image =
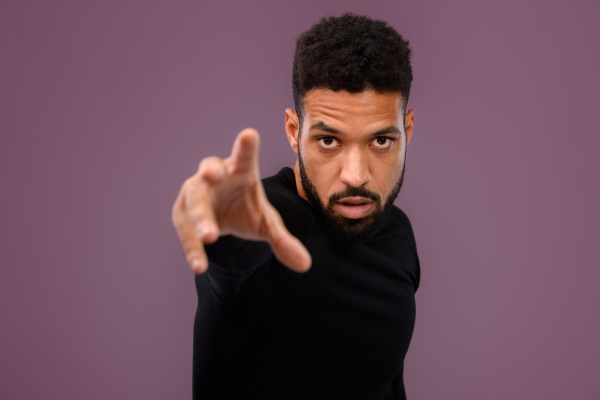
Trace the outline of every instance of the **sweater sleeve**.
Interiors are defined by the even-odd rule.
[[[250,241],[238,238],[234,236],[225,236],[220,238],[213,244],[205,246],[209,261],[209,266],[207,272],[207,276],[211,289],[220,300],[224,302],[228,302],[236,296],[255,271],[268,264],[273,254],[269,245],[264,242]]]

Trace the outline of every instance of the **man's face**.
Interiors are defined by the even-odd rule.
[[[351,94],[345,91],[336,92],[326,89],[313,89],[306,93],[304,100],[304,114],[302,130],[298,132],[297,116],[290,110],[286,111],[286,127],[291,144],[299,156],[295,168],[296,180],[299,194],[310,202],[327,226],[341,238],[351,241],[368,241],[380,228],[384,217],[400,190],[404,171],[407,138],[412,132],[413,111],[409,111],[406,117],[402,114],[402,96],[398,93],[378,93],[372,90]],[[411,128],[405,130],[405,123]]]

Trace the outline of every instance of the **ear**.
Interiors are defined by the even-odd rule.
[[[405,118],[405,129],[407,136],[407,146],[410,141],[412,136],[414,123],[414,111],[415,110],[411,109],[406,113]]]
[[[298,154],[298,142],[299,124],[299,120],[297,114],[288,107],[285,112],[286,113],[285,118],[285,124],[286,134],[291,147],[296,154]]]

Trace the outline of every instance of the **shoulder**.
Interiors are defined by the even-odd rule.
[[[277,174],[261,179],[266,192],[274,192],[278,194],[297,194],[294,174],[292,169],[288,167],[283,167]]]
[[[284,167],[275,175],[262,179],[263,186],[268,199],[276,208],[289,206],[290,204],[295,205],[305,202],[298,194],[296,186],[295,177],[292,169],[288,167]]]
[[[401,228],[406,234],[414,251],[416,252],[416,242],[414,234],[411,223],[408,217],[404,211],[397,207],[398,206],[393,205],[390,210],[390,217],[394,223],[401,227]]]
[[[421,268],[417,250],[416,242],[412,226],[408,217],[399,207],[393,206],[390,212],[390,217],[400,228],[406,235],[413,252],[414,258],[414,291],[416,292],[419,287],[420,283]]]

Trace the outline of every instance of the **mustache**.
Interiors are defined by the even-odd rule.
[[[347,197],[362,197],[367,198],[376,202],[380,202],[381,197],[379,194],[372,192],[367,189],[363,187],[354,187],[348,186],[345,190],[332,194],[329,198],[329,204]]]

